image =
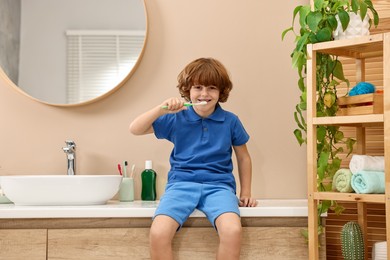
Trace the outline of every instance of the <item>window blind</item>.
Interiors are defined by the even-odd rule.
[[[142,50],[145,36],[145,31],[117,31],[74,30],[66,32],[67,42],[67,99],[68,103],[77,103],[92,99],[105,93],[121,82],[128,74],[134,66]]]

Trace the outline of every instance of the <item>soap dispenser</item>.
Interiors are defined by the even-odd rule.
[[[156,173],[152,168],[152,161],[148,160],[146,161],[145,162],[145,168],[141,174],[142,185],[141,198],[142,200],[147,201],[155,201],[156,199]]]

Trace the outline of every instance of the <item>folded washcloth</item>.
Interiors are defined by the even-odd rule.
[[[352,175],[351,185],[353,189],[354,189],[356,193],[367,194],[375,193],[380,194],[384,194],[385,192],[385,176],[384,172],[374,171],[360,171],[357,173]]]
[[[333,190],[336,190],[340,192],[344,192],[346,193],[353,192],[353,190],[351,184],[352,172],[348,169],[339,169],[335,174],[333,178],[332,187]]]
[[[378,156],[358,155],[354,154],[351,159],[349,166],[350,170],[354,174],[360,171],[384,171],[384,156]]]

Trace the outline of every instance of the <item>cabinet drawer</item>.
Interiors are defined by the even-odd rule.
[[[36,260],[46,260],[46,251],[47,229],[17,229],[19,230],[11,229],[0,229],[0,243],[1,247],[0,252],[0,260],[19,260],[23,259]]]

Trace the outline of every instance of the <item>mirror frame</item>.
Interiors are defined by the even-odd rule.
[[[8,76],[4,71],[0,65],[0,77],[13,89],[14,89],[21,94],[31,99],[43,104],[58,107],[76,107],[85,105],[93,103],[103,99],[109,96],[116,91],[126,83],[131,77],[134,73],[136,69],[137,69],[145,51],[146,44],[148,39],[149,26],[148,21],[148,15],[146,5],[146,0],[143,0],[144,11],[145,17],[145,38],[143,44],[142,49],[136,62],[125,78],[119,83],[110,90],[103,94],[99,96],[89,100],[78,103],[66,104],[59,104],[47,102],[34,97],[30,95],[15,84]]]

